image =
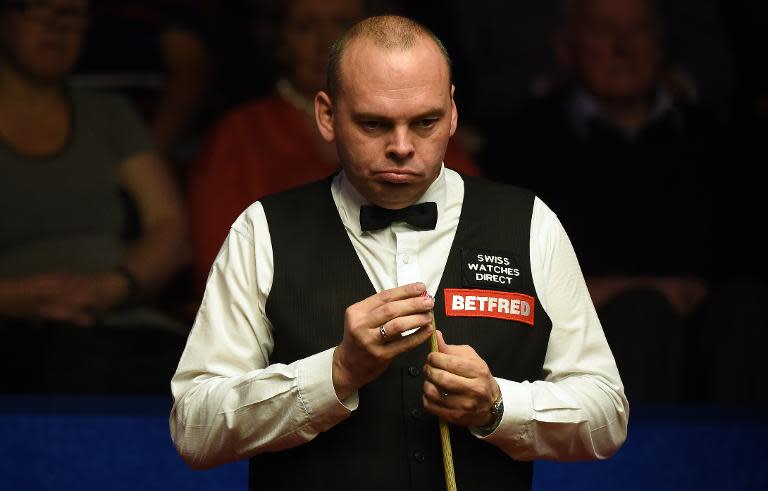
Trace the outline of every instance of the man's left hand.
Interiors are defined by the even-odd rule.
[[[423,402],[425,409],[447,422],[461,426],[481,427],[490,424],[493,419],[490,409],[500,393],[500,389],[488,366],[472,347],[464,345],[450,345],[445,343],[441,332],[437,331],[439,351],[430,353],[424,368],[425,376]]]

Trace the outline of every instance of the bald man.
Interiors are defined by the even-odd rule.
[[[209,276],[205,296],[172,384],[175,399],[170,428],[179,453],[193,468],[205,468],[242,458],[251,458],[250,489],[445,489],[437,417],[450,423],[458,489],[531,489],[533,458],[588,459],[609,457],[625,440],[628,408],[619,376],[569,242],[555,215],[530,192],[459,175],[442,165],[447,143],[458,121],[448,55],[439,40],[421,25],[400,16],[371,17],[354,26],[336,42],[329,59],[327,90],[315,96],[316,121],[323,139],[336,145],[344,169],[332,178],[255,202],[236,220]],[[427,341],[438,325],[439,352],[429,354]]]

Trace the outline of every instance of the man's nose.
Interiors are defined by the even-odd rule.
[[[390,134],[390,138],[387,143],[386,152],[387,159],[388,158],[395,161],[403,161],[413,157],[415,151],[413,143],[413,136],[411,133],[410,128],[397,126]]]

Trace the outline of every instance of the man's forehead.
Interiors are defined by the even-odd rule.
[[[399,94],[405,94],[411,87],[432,84],[436,84],[446,88],[450,88],[450,71],[447,62],[436,44],[429,38],[420,36],[412,46],[406,48],[396,47],[391,48],[379,46],[371,40],[363,37],[353,40],[345,51],[340,64],[340,78],[342,89],[353,93],[372,89],[380,91],[385,90],[389,92],[395,97]]]

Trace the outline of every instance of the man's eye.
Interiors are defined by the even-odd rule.
[[[383,127],[382,123],[380,121],[370,120],[364,120],[366,121],[361,121],[360,124],[363,128],[370,131],[377,130]]]
[[[418,121],[416,126],[419,128],[425,129],[429,129],[435,126],[437,119],[433,118],[429,118],[427,119],[423,119]]]

